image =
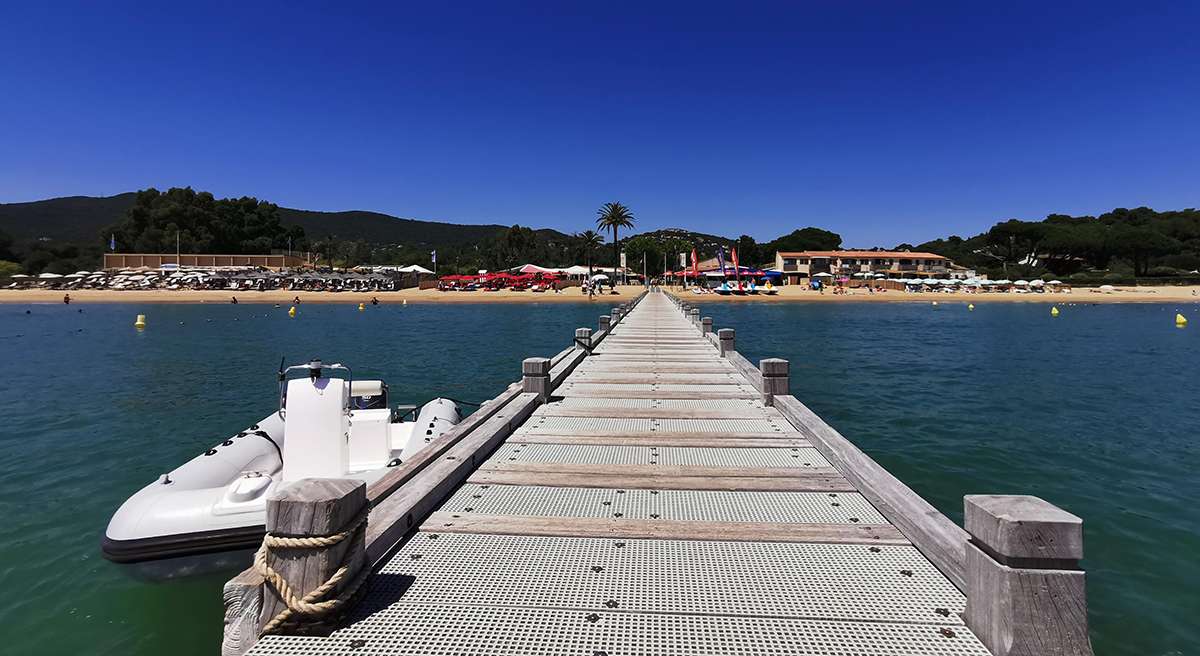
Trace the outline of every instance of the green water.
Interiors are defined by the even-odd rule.
[[[1200,639],[1200,534],[1197,377],[1200,370],[1200,316],[1195,305],[1182,308],[1194,325],[1180,331],[1171,322],[1177,308],[1158,305],[1065,306],[1055,320],[1044,305],[952,305],[834,304],[708,305],[717,326],[738,328],[738,347],[752,359],[776,355],[792,361],[792,392],[957,522],[963,493],[1036,493],[1084,517],[1093,638],[1098,654],[1193,654]],[[274,370],[282,354],[294,363],[315,355],[355,365],[356,376],[386,378],[396,403],[447,395],[465,399],[488,399],[519,375],[520,358],[558,352],[579,326],[593,326],[604,305],[383,306],[360,313],[351,305],[304,306],[294,321],[269,305],[178,305],[0,306],[0,340],[8,365],[0,384],[0,504],[6,530],[0,537],[0,635],[5,653],[213,654],[220,638],[220,575],[167,585],[136,582],[99,556],[97,543],[110,514],[130,493],[201,450],[270,412],[275,402]],[[140,334],[130,326],[136,313],[147,313],[150,327]]]

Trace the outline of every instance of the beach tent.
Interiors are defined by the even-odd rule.
[[[523,274],[544,273],[551,273],[555,270],[538,266],[530,263],[522,266],[518,270],[518,272]]]
[[[403,267],[398,269],[399,272],[404,273],[433,274],[434,272],[419,265],[415,264]]]
[[[590,273],[589,267],[579,265],[575,265],[561,270],[562,274],[570,276],[586,275]]]

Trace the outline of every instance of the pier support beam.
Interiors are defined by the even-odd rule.
[[[574,343],[576,348],[584,350],[589,354],[591,353],[592,330],[588,328],[577,328],[575,332],[575,338]]]
[[[354,593],[350,588],[359,577],[359,572],[365,565],[365,540],[366,484],[358,480],[313,478],[296,481],[267,497],[266,528],[269,538],[330,539],[346,532],[353,532],[329,546],[273,546],[267,554],[267,565],[284,579],[296,598],[302,598],[329,580],[344,566],[348,568],[336,589],[313,602],[338,598],[342,590],[352,597]],[[308,616],[294,610],[281,632],[296,634],[318,633],[329,630],[339,616],[339,609],[326,614]],[[264,585],[259,630],[269,629],[270,622],[290,607],[276,588],[270,583]],[[345,600],[343,607],[353,602],[353,598]]]
[[[713,322],[711,317],[704,317],[701,319],[702,331],[704,334],[708,334],[712,332],[712,324]]]
[[[1037,497],[1021,495],[968,495],[964,497],[965,528],[972,538],[966,546],[966,624],[995,656],[1089,656],[1093,654],[1088,635],[1085,573],[1078,566],[1083,555],[1081,519]]]
[[[735,334],[735,329],[719,329],[718,332],[720,356],[725,357],[728,352],[736,351]]]
[[[538,394],[540,401],[545,404],[550,398],[550,378],[551,360],[547,358],[534,357],[524,359],[522,363],[522,370],[523,378],[522,382],[523,392]]]
[[[760,370],[762,377],[762,401],[764,405],[769,407],[774,405],[774,395],[789,395],[789,363],[786,359],[772,358],[760,360]]]

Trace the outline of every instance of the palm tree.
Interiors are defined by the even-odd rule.
[[[575,234],[574,237],[577,240],[578,244],[584,251],[590,273],[592,266],[592,254],[597,247],[603,244],[604,237],[592,230],[588,230],[583,232]]]
[[[634,218],[632,212],[625,206],[618,202],[610,202],[603,205],[598,211],[597,226],[602,230],[611,230],[614,247],[614,277],[615,270],[619,265],[619,253],[618,228],[634,228]]]

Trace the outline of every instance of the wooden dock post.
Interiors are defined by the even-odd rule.
[[[718,330],[719,349],[721,357],[725,357],[728,352],[736,351],[735,334],[735,329],[724,328]]]
[[[550,379],[551,359],[542,357],[525,358],[522,363],[523,384],[523,392],[537,394],[543,404],[549,400],[551,386]]]
[[[1021,495],[968,495],[964,497],[965,528],[972,538],[966,547],[966,606],[964,618],[969,628],[995,656],[1092,656],[1088,633],[1085,574],[1078,566],[1083,555],[1081,519],[1037,497]]]
[[[701,319],[702,331],[704,334],[708,334],[712,332],[712,325],[713,321],[711,317],[704,317]]]
[[[591,349],[592,330],[588,328],[577,328],[575,332],[575,346],[580,349],[587,351],[590,355]]]
[[[769,407],[774,405],[774,395],[786,395],[790,393],[789,386],[789,364],[788,360],[776,358],[767,358],[760,361],[760,370],[762,378],[762,401],[764,405]]]
[[[273,493],[267,498],[265,543],[270,547],[265,554],[265,566],[284,580],[294,602],[289,603],[269,572],[258,571],[266,580],[262,594],[262,606],[257,633],[283,632],[304,634],[321,632],[330,628],[343,609],[352,602],[367,572],[360,572],[365,567],[366,487],[365,482],[349,479],[301,479]],[[310,599],[311,595],[336,577],[340,581],[324,593]],[[305,602],[310,605],[327,606],[327,610],[304,610]]]
[[[602,333],[606,333],[610,330],[611,315],[600,315],[598,322],[598,332]]]
[[[700,318],[699,314],[700,312],[698,308],[693,307],[689,311],[689,319],[693,325],[699,328],[700,326]]]
[[[611,320],[610,327],[616,325],[620,322],[621,314],[621,308],[615,307],[610,310],[610,316]]]

